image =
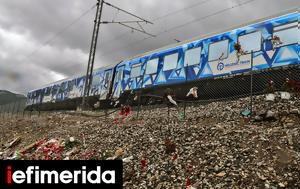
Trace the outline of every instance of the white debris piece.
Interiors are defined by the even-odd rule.
[[[99,108],[100,106],[100,102],[98,100],[98,102],[94,104],[94,108]]]
[[[194,87],[192,88],[191,88],[186,96],[187,96],[187,97],[191,95],[195,98],[199,98],[198,97],[197,93],[198,87]]]
[[[169,95],[167,95],[168,100],[173,104],[176,106],[177,106],[177,104],[175,100],[173,100],[173,98]]]
[[[131,157],[124,158],[123,161],[124,163],[128,163],[132,161],[133,160],[133,156],[129,156]]]
[[[120,102],[118,99],[115,103],[114,107],[116,107]]]
[[[269,94],[267,94],[266,97],[266,101],[274,101],[275,99],[275,95],[271,93]]]
[[[281,99],[288,100],[291,98],[291,94],[288,92],[281,92],[280,95],[281,95]]]

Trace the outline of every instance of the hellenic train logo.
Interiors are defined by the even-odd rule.
[[[224,69],[224,63],[220,62],[219,62],[217,66],[217,68],[220,72],[221,71]]]

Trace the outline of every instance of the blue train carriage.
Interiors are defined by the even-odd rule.
[[[109,93],[111,85],[114,72],[114,67],[112,66],[109,66],[105,67],[99,68],[93,71],[93,75],[92,82],[90,89],[89,96],[87,101],[90,106],[93,107],[98,102],[100,102],[99,106],[100,105],[102,107],[106,107],[109,102]]]
[[[26,107],[27,106],[31,106],[36,104],[40,104],[42,100],[42,95],[40,94],[42,94],[40,89],[36,89],[36,90],[29,91],[27,95]]]
[[[106,100],[108,96],[112,78],[113,76],[113,67],[109,66],[110,67],[105,67],[96,69],[93,73],[92,85],[91,86],[90,92],[90,96],[98,96],[98,99],[102,100]]]
[[[299,80],[299,55],[300,57],[299,46],[300,37],[298,24],[300,19],[299,12],[293,12],[285,15],[261,21],[223,33],[189,41],[178,44],[174,47],[165,48],[121,62],[116,68],[116,74],[112,91],[112,98],[118,98],[125,90],[142,90],[144,95],[162,95],[163,91],[166,87],[173,88],[178,98],[184,98],[190,87],[198,86],[199,99],[205,99],[224,98],[236,95],[249,94],[250,79],[249,72],[253,68],[255,86],[253,92],[262,92],[268,80],[272,79],[279,87],[286,77],[292,77]],[[275,68],[288,69],[287,71],[281,71]]]
[[[85,80],[86,76],[75,76],[75,77],[64,79],[48,85],[40,89],[34,90],[28,93],[27,101],[27,105],[28,109],[45,110],[51,110],[66,109],[73,110],[77,108],[81,103],[84,90]],[[96,69],[93,73],[93,79],[89,97],[87,98],[91,101],[91,105],[100,99],[101,100],[105,100],[108,98],[109,90],[111,82],[113,75],[113,67],[107,67]]]
[[[55,100],[60,98],[57,95],[60,88],[60,85],[62,81],[58,81],[58,82],[53,83],[39,89],[34,90],[29,92],[27,96],[27,105],[26,103],[27,109],[39,109],[40,106],[44,106],[45,104],[54,103],[57,101]]]

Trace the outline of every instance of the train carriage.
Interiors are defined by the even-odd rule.
[[[78,77],[69,78],[50,84],[45,87],[41,89],[34,90],[29,92],[27,96],[27,110],[73,110],[77,108],[81,103],[82,98],[84,89],[85,80],[85,76],[76,76]],[[113,75],[114,68],[110,66],[110,67],[101,68],[97,69],[93,72],[93,77],[92,84],[90,90],[90,95],[88,98],[88,102],[92,105],[99,100],[106,101],[108,97],[109,93],[110,85]]]
[[[127,90],[141,90],[144,95],[162,95],[164,87],[173,88],[177,97],[183,99],[190,87],[197,86],[199,90],[199,98],[204,100],[230,97],[236,95],[249,94],[249,72],[253,70],[256,85],[253,92],[258,92],[262,91],[267,82],[272,79],[279,87],[284,81],[285,77],[291,77],[299,80],[299,45],[300,37],[298,25],[299,23],[299,13],[296,12],[256,23],[219,34],[178,44],[174,47],[165,48],[126,60],[119,64],[116,69],[118,77],[114,79],[114,85],[112,93],[114,98],[118,98],[120,94]],[[275,68],[288,69],[287,71],[280,72]],[[235,49],[238,44],[239,49]]]
[[[143,95],[142,103],[146,103],[149,99],[144,96],[162,96],[165,88],[173,88],[177,99],[184,99],[187,92],[192,86],[198,86],[198,100],[207,100],[225,98],[242,95],[250,95],[250,73],[253,74],[253,92],[258,93],[262,92],[269,80],[273,80],[279,89],[287,77],[294,80],[300,81],[300,36],[299,27],[300,13],[296,11],[287,14],[259,21],[221,33],[197,38],[130,58],[121,62],[114,66],[96,69],[93,73],[93,79],[88,100],[91,106],[99,100],[107,107],[110,101],[118,99],[124,91],[141,91]],[[85,76],[79,76],[55,83],[28,93],[27,108],[51,109],[75,109],[81,103],[85,81]]]

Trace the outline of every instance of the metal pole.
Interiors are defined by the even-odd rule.
[[[140,89],[138,93],[138,103],[137,116],[137,120],[139,118],[139,114],[140,110],[141,101],[142,89]]]
[[[9,119],[10,115],[11,109],[11,104],[9,104],[8,107],[8,112],[7,116]]]
[[[5,109],[6,111],[5,105],[3,105],[2,116],[2,117],[4,121],[5,113]]]
[[[138,105],[137,116],[137,120],[139,118],[139,114],[141,102],[142,91],[143,87],[144,79],[145,71],[143,75],[142,76],[142,78],[141,87],[138,94],[139,95],[138,98]]]
[[[6,104],[5,107],[6,110],[5,111],[4,118],[8,117],[7,116],[8,113],[9,115],[9,104]]]
[[[1,118],[3,116],[3,112],[4,106],[2,104],[0,107],[1,107],[0,116]]]
[[[13,105],[11,116],[11,118],[12,118],[15,111],[15,106],[16,102],[14,102]]]
[[[185,121],[186,115],[186,97],[185,99],[186,95],[184,98],[184,113],[183,118]],[[186,68],[184,65],[185,77],[185,83],[187,83],[187,79],[188,75],[187,73],[188,69],[187,71],[188,65],[187,63]]]
[[[250,94],[250,109],[251,113],[250,116],[252,116],[253,106],[253,49],[251,52],[251,79]]]
[[[92,81],[92,77],[94,62],[96,49],[97,47],[97,42],[100,24],[101,23],[101,19],[103,6],[104,1],[102,0],[100,5],[100,0],[97,0],[97,10],[94,22],[94,26],[92,40],[90,49],[88,65],[87,70],[85,83],[84,87],[84,91],[82,101],[82,108],[85,108],[86,102],[86,98],[89,96],[90,88]]]
[[[20,108],[20,104],[21,102],[20,100],[17,107],[16,116],[17,118],[19,113]]]
[[[0,106],[0,118],[2,114],[2,112],[3,106],[1,104]]]

